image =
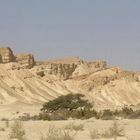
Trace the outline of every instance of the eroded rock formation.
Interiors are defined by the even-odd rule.
[[[18,62],[20,64],[21,68],[31,68],[35,65],[35,61],[33,55],[31,54],[19,54],[15,56],[16,60],[15,58],[16,62]]]
[[[8,47],[4,47],[0,48],[0,63],[7,63],[14,62],[12,66],[11,67],[12,69],[27,68],[31,68],[35,65],[35,61],[33,55],[29,54],[22,54],[14,55],[12,50]]]
[[[2,47],[4,48],[0,48],[0,63],[5,63],[14,62],[15,60],[15,58],[12,51],[9,47]]]
[[[66,60],[52,61],[43,63],[39,63],[37,67],[35,67],[35,72],[36,70],[37,75],[43,76],[48,75],[53,75],[57,77],[57,78],[61,80],[61,79],[66,80],[75,77],[91,73],[97,71],[105,69],[107,66],[107,65],[106,61],[87,62],[87,61],[80,60],[79,58],[66,58]]]
[[[90,100],[94,102],[96,106],[102,106],[100,107],[111,106],[136,105],[140,103],[140,73],[126,71],[118,67],[108,67],[106,61],[98,61],[92,62],[88,61],[84,61],[77,57],[60,59],[56,60],[52,60],[41,62],[35,62],[33,55],[30,54],[14,55],[10,48],[0,48],[0,105],[8,105],[14,103],[19,103],[21,102],[25,104],[31,104],[42,103],[53,99],[61,95],[64,95],[70,93],[79,93],[83,94]]]

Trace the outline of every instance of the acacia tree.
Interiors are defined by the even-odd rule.
[[[44,104],[42,108],[41,107],[41,111],[48,112],[54,112],[58,110],[67,110],[71,111],[75,109],[80,108],[89,109],[93,107],[91,103],[87,102],[89,101],[85,99],[84,96],[85,95],[79,94],[67,94],[69,95],[64,95],[60,96],[57,98]]]

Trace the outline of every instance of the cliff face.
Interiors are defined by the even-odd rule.
[[[61,95],[64,95],[70,93],[80,93],[85,95],[87,99],[94,102],[95,105],[103,107],[108,106],[116,106],[131,105],[136,105],[140,103],[140,74],[138,73],[126,71],[120,68],[116,67],[110,67],[112,68],[107,67],[106,61],[97,61],[93,62],[81,60],[81,59],[77,57],[73,58],[67,58],[55,60],[51,60],[42,62],[36,62],[32,54],[13,55],[11,48],[0,48],[0,54],[1,58],[0,65],[0,105],[9,105],[18,103],[31,104],[35,105],[36,104],[45,102],[53,99]]]
[[[0,48],[0,63],[7,63],[14,62],[18,64],[13,65],[15,69],[16,68],[32,68],[35,64],[35,63],[33,55],[29,54],[22,54],[14,55],[12,50],[8,47],[3,47],[5,48]]]
[[[71,78],[74,77],[87,74],[93,72],[101,70],[106,68],[107,64],[105,61],[101,61],[91,62],[84,61],[77,57],[72,58],[68,58],[56,60],[51,60],[46,62],[40,63],[37,64],[37,66],[36,63],[32,54],[20,54],[14,55],[12,50],[8,47],[4,48],[0,48],[0,63],[5,63],[16,62],[12,65],[12,69],[30,69],[32,68],[36,65],[36,67],[34,69],[34,70],[38,76],[39,75],[42,77],[46,75],[48,75],[55,76],[57,79],[62,80],[66,80]]]
[[[20,64],[21,68],[31,68],[35,65],[35,61],[33,55],[31,54],[19,54],[15,56],[15,59],[18,64]]]
[[[56,78],[60,79],[65,80],[82,75],[83,75],[93,72],[105,69],[107,65],[108,64],[104,61],[88,62],[78,59],[80,58],[69,58],[69,59],[67,58],[68,61],[64,60],[58,61],[52,61],[40,64],[36,67],[35,66],[34,71],[36,71],[36,74],[42,76],[49,75],[56,76]],[[71,61],[69,60],[71,59]],[[73,61],[74,60],[76,61]]]

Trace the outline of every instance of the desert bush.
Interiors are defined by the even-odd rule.
[[[59,114],[59,111],[55,111],[57,112],[49,113],[43,112],[39,114],[39,120],[49,120],[47,121],[56,120],[66,120],[67,119],[64,114],[60,112]]]
[[[11,140],[14,139],[21,140],[25,140],[25,130],[23,129],[23,125],[21,121],[16,120],[16,122],[15,120],[12,126],[11,125],[11,130],[9,136]]]
[[[112,120],[116,117],[113,115],[113,112],[111,110],[107,109],[108,110],[104,110],[100,118],[104,120]]]
[[[125,107],[120,110],[115,110],[113,114],[114,114],[114,116],[123,118],[132,119],[140,119],[140,110],[134,110],[131,108]]]
[[[84,124],[77,124],[77,125],[73,123],[71,123],[67,125],[64,127],[64,129],[78,131],[83,131],[84,129]]]
[[[118,136],[123,136],[124,130],[124,128],[121,128],[118,123],[117,121],[114,121],[112,125],[109,129],[110,137],[111,137],[115,138],[113,139],[116,140]]]
[[[41,136],[41,140],[57,140],[58,139],[59,140],[60,135],[58,134],[60,134],[60,130],[55,128],[54,126],[50,126],[48,131],[46,135],[47,136]]]
[[[40,120],[39,117],[39,115],[34,115],[30,117],[30,121],[31,120],[35,121]]]
[[[66,120],[70,118],[81,119],[88,119],[92,117],[99,118],[97,117],[98,115],[98,114],[95,110],[91,109],[84,109],[80,108],[82,109],[76,109],[69,111],[71,110],[57,110],[53,112],[42,112],[38,114],[40,115],[32,116],[29,118],[25,116],[20,117],[19,119],[23,121],[26,120],[50,120],[48,121],[55,120]]]
[[[114,121],[112,125],[109,129],[103,130],[101,131],[100,129],[100,131],[96,129],[91,130],[90,132],[90,136],[92,139],[107,138],[114,138],[114,140],[115,140],[118,138],[116,137],[123,136],[124,128],[121,128],[118,123],[117,121]]]
[[[140,110],[135,110],[137,111],[133,111],[133,112],[130,116],[129,114],[129,119],[140,119]]]
[[[34,120],[32,121],[41,120],[47,120],[46,117],[47,119],[46,113],[39,113],[39,115],[35,115],[31,116],[30,114],[26,113],[25,114],[21,116],[20,115],[18,119],[21,121],[25,121]]]
[[[5,125],[8,129],[9,127],[9,119],[7,118],[3,118],[0,120],[5,122]]]
[[[102,130],[92,129],[90,132],[90,136],[92,139],[96,139],[107,138],[112,138],[113,137],[110,132],[110,130],[106,129],[108,130]]]
[[[9,120],[6,120],[5,123],[6,127],[9,128]]]
[[[9,121],[9,119],[7,118],[2,118],[1,121]]]
[[[121,108],[123,109],[112,111],[109,109],[97,112],[96,117],[94,117],[98,119],[109,120],[114,120],[119,117],[120,118],[135,119],[140,119],[140,110],[133,110],[132,108],[126,107]]]
[[[126,107],[122,108],[122,113],[128,116],[129,115],[130,115],[134,112],[132,108],[131,108]]]
[[[46,135],[47,136],[41,136],[41,139],[39,140],[74,140],[74,138],[76,134],[77,133],[72,133],[72,131],[68,131],[60,129],[56,129],[54,126],[50,126],[52,127],[49,127],[49,129]]]
[[[72,110],[58,110],[54,112],[49,113],[45,112],[40,113],[39,117],[40,115],[39,119],[44,120],[67,120],[68,118],[83,119],[88,119],[92,117],[98,118],[97,117],[97,112],[95,110],[83,109],[76,109]]]
[[[48,113],[44,112],[42,113],[40,113],[39,116],[39,120],[49,120],[48,115]]]
[[[86,108],[82,109],[82,107],[79,111],[78,109],[76,110],[71,111],[71,114],[69,114],[69,117],[81,119],[88,119],[92,117],[98,118],[98,113],[93,109],[88,109]]]
[[[60,135],[60,140],[74,140],[76,133],[72,134],[71,135],[72,132],[71,131],[67,131],[63,130],[62,133],[61,137]]]
[[[23,114],[25,115],[19,116],[19,120],[22,121],[26,121],[31,120],[31,118],[30,114],[26,113]]]
[[[126,107],[122,108],[118,115],[121,117],[126,118],[130,118],[128,117],[134,113],[134,112],[132,108],[131,108]]]
[[[5,128],[0,128],[0,131],[5,131]]]
[[[93,129],[91,130],[90,131],[90,135],[91,139],[97,139],[101,138],[101,136],[98,130],[97,129]]]
[[[68,119],[64,116],[62,115],[64,114],[58,113],[53,113],[49,115],[48,116],[48,120],[66,120]]]
[[[111,135],[110,129],[108,130],[109,129],[105,130],[102,130],[101,137],[104,138],[108,139],[109,138],[113,138],[112,133]]]

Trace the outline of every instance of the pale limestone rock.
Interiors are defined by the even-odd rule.
[[[16,58],[16,62],[21,65],[19,66],[22,68],[31,68],[35,65],[35,61],[33,55],[31,54],[19,54],[15,56]]]
[[[105,69],[107,66],[107,65],[106,61],[100,61],[90,62],[81,60],[79,57],[73,57],[75,58],[70,58],[54,60],[46,61],[48,62],[37,63],[38,67],[37,65],[36,71],[37,75],[53,75],[57,77],[57,78],[61,80],[65,80],[73,78],[79,76],[87,74],[101,70]]]
[[[0,48],[0,63],[6,63],[15,62],[13,63],[12,64],[12,69],[27,68],[31,68],[35,65],[35,61],[33,55],[29,54],[19,54],[15,56],[14,55],[12,51],[9,47],[2,47],[4,48]]]
[[[39,76],[46,75],[56,75],[54,76],[58,77],[58,79],[62,79],[65,80],[71,78],[72,74],[75,70],[77,66],[76,64],[67,64],[51,63],[47,63],[47,64],[42,66],[42,65],[37,67],[36,70],[37,75],[41,75]]]
[[[12,51],[9,47],[2,47],[4,48],[0,48],[0,62],[3,63],[7,63],[15,61],[15,58]]]
[[[128,105],[132,104],[134,105],[140,103],[140,74],[133,72],[125,71],[117,67],[107,68],[107,64],[106,61],[96,61],[94,62],[84,61],[77,57],[75,58],[71,58],[61,59],[44,62],[39,62],[35,63],[33,56],[29,54],[18,55],[14,56],[10,48],[0,48],[0,54],[1,58],[0,65],[0,104],[4,105],[8,105],[20,103],[29,104],[43,103],[47,101],[51,100],[61,95],[65,95],[69,93],[80,93],[85,95],[88,99],[92,101],[97,105],[103,105],[112,106],[128,104]]]

